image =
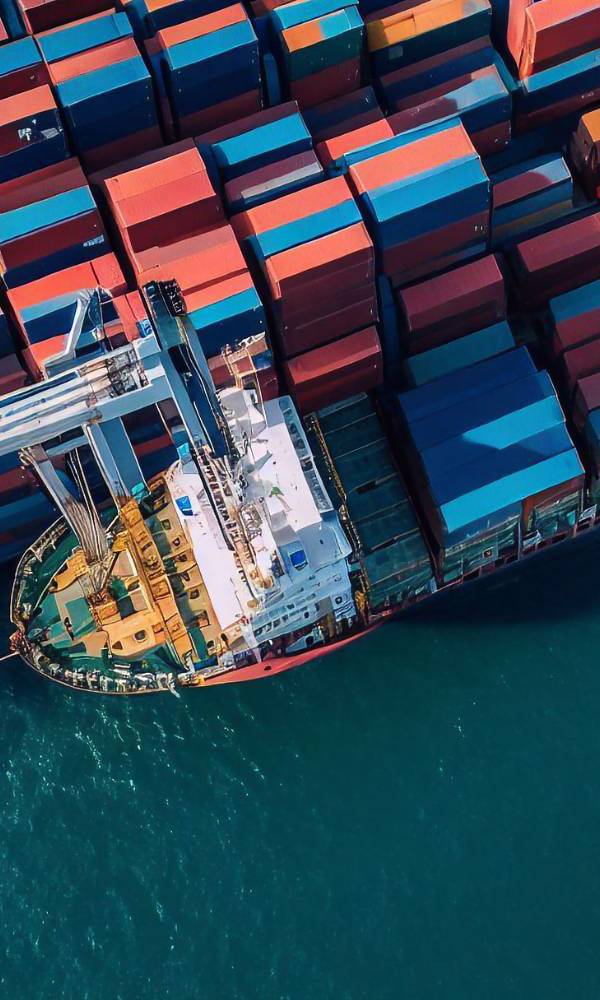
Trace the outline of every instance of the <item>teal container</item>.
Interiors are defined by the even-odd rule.
[[[419,387],[443,376],[496,356],[515,347],[515,340],[508,322],[504,321],[485,328],[441,346],[407,359],[405,363],[405,373],[411,386]]]

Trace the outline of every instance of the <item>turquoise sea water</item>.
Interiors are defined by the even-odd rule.
[[[64,691],[14,663],[0,667],[0,996],[15,998],[198,998],[231,1000],[388,1000],[501,1000],[515,998],[596,1000],[600,993],[600,598],[599,575],[600,540],[538,558],[525,569],[451,596],[314,665],[263,681],[170,697],[112,700]]]

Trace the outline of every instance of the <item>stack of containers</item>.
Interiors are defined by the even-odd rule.
[[[584,188],[588,196],[593,199],[600,199],[600,108],[583,115],[572,137],[570,147],[571,158]]]
[[[466,71],[442,83],[430,84],[424,89],[409,94],[403,93],[405,82],[398,79],[404,71],[392,75],[393,81],[387,80],[386,103],[391,113],[390,122],[396,134],[418,125],[459,115],[477,150],[484,157],[500,152],[508,146],[511,133],[512,100],[510,91],[494,63]],[[414,78],[410,81],[413,87],[418,85]],[[397,96],[392,95],[399,89]]]
[[[320,142],[317,147],[317,154],[328,175],[332,176],[343,173],[347,170],[349,155],[365,147],[371,146],[381,141],[394,136],[394,132],[388,119],[383,117],[342,134]]]
[[[364,23],[358,11],[358,0],[294,0],[274,9],[269,16],[282,75],[288,95],[297,100],[301,108],[309,107],[354,91],[361,86],[364,33]]]
[[[64,339],[72,325],[74,296],[81,290],[100,287],[116,297],[124,297],[127,291],[125,279],[114,254],[108,253],[91,261],[73,266],[7,291],[8,311],[19,334],[23,359],[29,373],[37,380],[47,376],[46,362],[58,355],[64,348]]]
[[[56,518],[56,509],[38,485],[32,472],[23,469],[18,452],[13,452],[0,457],[0,564],[19,557],[27,546]]]
[[[121,0],[121,6],[126,12],[133,26],[137,37],[141,39],[151,39],[160,31],[166,28],[171,27],[220,9],[228,5],[227,0]]]
[[[517,303],[521,309],[528,310],[535,309],[547,302],[552,295],[576,288],[580,284],[600,277],[600,212],[590,215],[519,243],[511,251],[509,257],[513,273]]]
[[[489,0],[404,0],[398,4],[368,13],[366,17],[369,49],[373,71],[384,105],[391,116],[391,123],[395,134],[426,123],[459,114],[479,153],[486,156],[504,149],[510,140],[513,80],[489,40],[492,10]]]
[[[0,272],[7,287],[13,288],[78,263],[92,260],[107,253],[109,245],[103,222],[85,177],[77,161],[71,159],[29,174],[24,180],[20,178],[0,184],[0,202],[4,210],[0,216]]]
[[[241,2],[165,28],[144,43],[160,96],[165,132],[170,140],[197,135],[258,111],[262,106],[261,73],[258,41],[251,22]]]
[[[203,160],[194,144],[190,142],[188,147],[175,152],[165,150],[146,156],[144,164],[121,168],[123,172],[101,180],[107,203],[140,289],[153,280],[176,280],[181,288],[190,320],[199,338],[204,354],[209,357],[219,355],[225,346],[235,347],[240,341],[254,337],[262,338],[264,345],[263,355],[268,349],[264,310],[232,229],[225,224],[222,204],[213,187]],[[264,380],[273,379],[263,356]]]
[[[109,0],[77,0],[75,12],[73,0],[16,0],[24,23],[28,32],[34,34],[68,23],[74,12],[81,18],[91,16],[114,7],[114,3]]]
[[[514,126],[517,132],[525,132],[539,128],[563,119],[568,123],[580,112],[597,104],[600,99],[600,47],[570,60],[537,73],[520,81],[517,89],[513,92],[514,114]]]
[[[382,120],[384,116],[372,87],[364,87],[349,94],[323,102],[304,110],[303,116],[315,143],[320,143]]]
[[[404,484],[392,460],[386,433],[370,399],[361,393],[317,412],[318,428],[334,465],[343,490],[343,502],[359,542],[361,556],[351,566],[351,570],[360,571],[359,586],[362,590],[367,583],[370,610],[376,611],[402,602],[421,593],[430,591],[433,573],[429,553]]]
[[[0,99],[0,183],[16,178],[68,158],[69,148],[59,111],[50,88],[45,85],[17,95]]]
[[[415,355],[454,341],[467,334],[495,324],[506,317],[506,300],[503,275],[494,256],[487,256],[435,277],[405,288],[398,293],[398,303],[401,315],[400,338],[405,355]]]
[[[567,399],[571,399],[579,380],[600,371],[600,281],[595,281],[550,300],[548,309],[549,331],[551,335],[550,352],[558,370],[563,378],[567,393]]]
[[[374,248],[345,178],[339,177],[317,184],[304,191],[294,193],[241,214],[232,220],[237,233],[254,259],[268,297],[270,311],[283,356],[289,358],[370,326],[377,320],[377,309]]]
[[[379,268],[397,288],[486,252],[488,247],[490,204],[490,185],[478,155],[462,124],[455,118],[447,122],[437,123],[360,149],[344,157],[350,183],[359,202],[378,253]]]
[[[600,46],[600,0],[510,0],[506,40],[507,47],[514,61],[519,77],[523,79],[560,64]]]
[[[0,59],[0,99],[21,94],[49,83],[50,79],[47,68],[43,60],[40,52],[33,38],[27,37],[13,42],[2,47],[2,59]]]
[[[567,407],[575,426],[581,434],[591,473],[591,497],[596,503],[600,497],[600,281],[594,281],[580,288],[552,299],[548,305],[549,331],[551,335],[550,350],[557,374],[562,383]]]
[[[303,188],[323,178],[323,170],[312,148],[312,139],[296,103],[290,102],[261,112],[208,133],[196,139],[198,147],[222,188],[225,201],[230,212],[242,211],[278,196]]]
[[[161,140],[150,74],[138,49],[127,16],[113,11],[104,13],[41,33],[37,37],[69,129],[73,144],[86,169],[95,169],[159,145]]]
[[[369,327],[324,346],[306,352],[286,362],[285,367],[287,382],[300,413],[306,415],[356,394],[377,388],[383,382],[383,367],[380,343],[375,327]]]
[[[571,530],[579,516],[584,478],[583,468],[565,426],[564,417],[548,374],[536,372],[526,349],[522,347],[438,379],[398,397],[415,488],[437,546],[440,580],[446,584],[481,566],[518,552],[522,534],[528,547],[559,532]]]
[[[58,373],[64,363],[84,352],[87,361],[94,356],[93,352],[100,354],[134,341],[148,328],[148,321],[139,292],[127,293],[113,298],[102,305],[102,316],[107,342],[103,343],[87,337],[84,329],[78,344],[71,346],[69,336],[78,307],[80,288],[21,310],[20,315],[26,346],[23,352],[23,358],[28,370],[37,381],[42,380]]]
[[[491,227],[492,247],[499,248],[512,241],[533,233],[537,229],[569,213],[573,207],[573,179],[564,158],[559,154],[547,154],[495,173],[490,178],[492,185],[492,220]]]
[[[394,5],[384,5],[381,10],[377,10],[377,0],[362,0],[361,9],[365,12],[368,46],[374,75],[379,78],[393,71],[445,53],[450,53],[459,46],[489,36],[491,27],[491,5],[489,0],[402,0]]]

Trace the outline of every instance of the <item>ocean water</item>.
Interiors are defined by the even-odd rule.
[[[600,993],[600,598],[598,579],[600,541],[587,540],[535,560],[525,568],[450,595],[341,652],[278,678],[170,697],[113,700],[68,692],[37,677],[16,662],[0,665],[0,996],[13,998],[265,1000],[502,1000],[512,998],[597,1000]]]

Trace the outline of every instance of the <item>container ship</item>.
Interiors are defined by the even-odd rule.
[[[255,679],[309,662],[360,637],[430,596],[514,564],[599,525],[600,458],[600,0],[290,0],[119,0],[0,0],[0,561],[14,567],[11,650],[41,675],[70,688],[102,694],[136,695]]]

